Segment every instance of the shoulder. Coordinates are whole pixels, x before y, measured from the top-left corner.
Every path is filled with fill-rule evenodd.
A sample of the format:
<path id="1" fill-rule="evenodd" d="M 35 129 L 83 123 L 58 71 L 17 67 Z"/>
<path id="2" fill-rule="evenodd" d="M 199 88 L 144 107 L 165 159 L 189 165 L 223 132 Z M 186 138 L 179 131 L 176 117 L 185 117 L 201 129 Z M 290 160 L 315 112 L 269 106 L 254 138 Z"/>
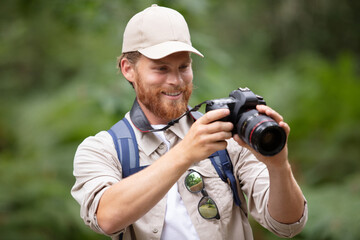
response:
<path id="1" fill-rule="evenodd" d="M 84 139 L 82 143 L 79 145 L 78 150 L 83 148 L 92 149 L 96 149 L 101 150 L 101 149 L 105 150 L 109 150 L 114 148 L 114 144 L 111 135 L 106 131 L 101 131 L 94 136 L 90 136 Z"/>
<path id="2" fill-rule="evenodd" d="M 92 165 L 98 163 L 111 163 L 111 165 L 118 165 L 117 155 L 113 140 L 110 134 L 106 131 L 101 131 L 94 136 L 90 136 L 83 140 L 83 141 L 78 147 L 75 154 L 74 161 L 74 165 Z"/>

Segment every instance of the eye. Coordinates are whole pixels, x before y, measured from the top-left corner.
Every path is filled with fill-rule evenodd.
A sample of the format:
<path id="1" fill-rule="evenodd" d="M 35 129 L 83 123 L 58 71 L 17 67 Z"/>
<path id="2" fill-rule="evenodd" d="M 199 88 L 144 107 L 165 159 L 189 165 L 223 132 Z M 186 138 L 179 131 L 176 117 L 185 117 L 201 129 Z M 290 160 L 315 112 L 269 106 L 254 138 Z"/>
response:
<path id="1" fill-rule="evenodd" d="M 178 68 L 181 70 L 186 70 L 189 66 L 189 64 L 185 64 L 183 65 L 182 65 Z"/>
<path id="2" fill-rule="evenodd" d="M 159 66 L 156 68 L 158 71 L 162 71 L 163 72 L 168 70 L 168 67 L 166 66 Z"/>

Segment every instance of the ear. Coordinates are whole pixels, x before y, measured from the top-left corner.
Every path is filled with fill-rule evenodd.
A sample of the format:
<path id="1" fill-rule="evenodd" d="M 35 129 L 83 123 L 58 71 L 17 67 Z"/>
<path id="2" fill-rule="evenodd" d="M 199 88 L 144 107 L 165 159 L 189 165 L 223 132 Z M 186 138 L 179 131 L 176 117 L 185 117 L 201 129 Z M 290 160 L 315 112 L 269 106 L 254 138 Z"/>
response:
<path id="1" fill-rule="evenodd" d="M 123 75 L 129 82 L 134 83 L 135 79 L 135 66 L 129 62 L 129 60 L 125 58 L 123 58 L 120 63 L 121 67 L 121 71 Z"/>

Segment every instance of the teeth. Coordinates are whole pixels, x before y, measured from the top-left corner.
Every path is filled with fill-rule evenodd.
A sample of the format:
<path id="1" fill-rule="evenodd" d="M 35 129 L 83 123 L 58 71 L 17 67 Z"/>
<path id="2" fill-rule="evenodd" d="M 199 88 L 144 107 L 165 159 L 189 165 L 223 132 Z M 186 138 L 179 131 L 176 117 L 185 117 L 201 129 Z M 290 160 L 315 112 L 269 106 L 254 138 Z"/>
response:
<path id="1" fill-rule="evenodd" d="M 174 93 L 164 93 L 167 95 L 172 96 L 176 96 L 180 94 L 182 92 L 176 92 Z"/>

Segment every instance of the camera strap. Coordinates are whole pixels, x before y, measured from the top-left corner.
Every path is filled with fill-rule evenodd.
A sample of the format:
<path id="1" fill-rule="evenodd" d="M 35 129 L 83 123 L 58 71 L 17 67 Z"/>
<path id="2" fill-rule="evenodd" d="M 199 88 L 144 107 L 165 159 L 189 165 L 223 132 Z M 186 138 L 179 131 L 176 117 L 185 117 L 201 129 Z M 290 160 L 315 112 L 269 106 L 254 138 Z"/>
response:
<path id="1" fill-rule="evenodd" d="M 206 104 L 210 101 L 205 101 L 197 105 L 192 108 L 188 105 L 188 110 L 179 117 L 168 122 L 165 127 L 158 129 L 154 129 L 149 122 L 141 108 L 136 98 L 135 100 L 131 110 L 130 111 L 130 116 L 131 120 L 138 129 L 142 132 L 153 132 L 164 131 L 180 121 L 180 119 L 194 112 L 198 111 L 203 104 Z M 193 116 L 194 120 L 195 119 L 199 118 L 197 116 Z"/>

